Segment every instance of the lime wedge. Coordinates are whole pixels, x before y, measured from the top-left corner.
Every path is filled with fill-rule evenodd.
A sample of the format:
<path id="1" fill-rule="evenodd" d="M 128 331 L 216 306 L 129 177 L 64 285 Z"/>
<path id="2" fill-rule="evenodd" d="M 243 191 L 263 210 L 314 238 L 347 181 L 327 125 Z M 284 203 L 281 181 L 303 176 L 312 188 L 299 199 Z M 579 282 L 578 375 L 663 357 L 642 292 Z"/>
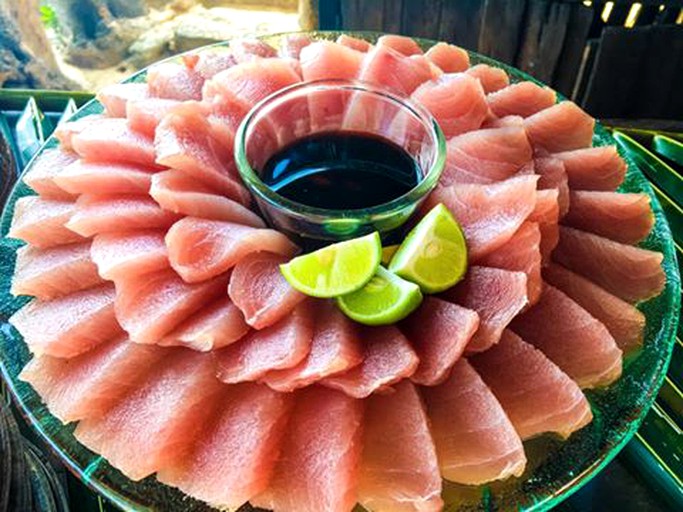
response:
<path id="1" fill-rule="evenodd" d="M 316 297 L 325 298 L 340 296 L 362 288 L 371 278 L 375 273 L 380 264 L 381 256 L 381 243 L 378 231 L 366 236 L 330 245 L 314 252 L 297 257 L 279 267 L 286 280 L 296 289 L 305 294 Z"/>
<path id="2" fill-rule="evenodd" d="M 405 280 L 388 271 L 380 266 L 375 274 L 366 285 L 359 290 L 337 298 L 337 302 L 341 310 L 350 318 L 360 323 L 368 325 L 385 325 L 394 323 L 404 318 L 417 308 L 422 300 L 422 294 L 418 285 Z"/>
<path id="3" fill-rule="evenodd" d="M 467 267 L 467 248 L 464 235 L 459 225 L 450 212 L 441 202 L 431 210 L 410 232 L 394 255 L 389 265 L 389 270 L 402 277 L 419 285 L 424 293 L 437 293 L 445 290 L 456 284 L 465 274 Z"/>
<path id="4" fill-rule="evenodd" d="M 382 255 L 381 262 L 384 265 L 388 265 L 390 262 L 393 256 L 399 247 L 399 245 L 390 245 L 392 246 L 383 247 L 382 251 Z"/>

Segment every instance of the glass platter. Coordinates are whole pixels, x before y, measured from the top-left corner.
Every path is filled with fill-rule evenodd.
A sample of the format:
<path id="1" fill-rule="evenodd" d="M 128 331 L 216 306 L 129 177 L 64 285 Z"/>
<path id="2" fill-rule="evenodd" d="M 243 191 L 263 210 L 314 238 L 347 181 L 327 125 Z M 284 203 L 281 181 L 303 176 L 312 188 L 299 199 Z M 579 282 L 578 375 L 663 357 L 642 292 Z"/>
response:
<path id="1" fill-rule="evenodd" d="M 638 306 L 647 318 L 644 348 L 624 361 L 623 376 L 609 388 L 587 392 L 595 417 L 591 424 L 564 442 L 544 437 L 525 443 L 529 464 L 522 478 L 486 486 L 470 487 L 444 483 L 444 497 L 447 511 L 506 510 L 543 511 L 550 508 L 570 496 L 613 459 L 636 432 L 662 384 L 672 351 L 680 306 L 680 281 L 671 234 L 660 205 L 649 184 L 631 159 L 622 154 L 628 161 L 628 173 L 621 190 L 625 192 L 645 192 L 650 196 L 656 221 L 653 231 L 641 246 L 663 253 L 667 284 L 661 295 Z M 6 320 L 29 299 L 12 297 L 9 292 L 16 251 L 22 243 L 4 237 L 8 230 L 15 200 L 33 192 L 20 182 L 11 193 L 0 222 L 2 237 L 0 241 L 0 370 L 16 402 L 28 421 L 73 473 L 94 490 L 124 510 L 203 511 L 212 510 L 208 506 L 158 482 L 152 476 L 136 483 L 129 480 L 100 457 L 80 445 L 73 436 L 74 425 L 64 426 L 50 414 L 30 386 L 18 380 L 17 376 L 30 357 L 29 351 L 18 333 Z M 505 69 L 513 81 L 528 80 L 537 81 L 520 71 L 478 54 L 470 53 L 472 63 L 487 63 Z M 599 123 L 594 132 L 594 145 L 614 144 L 614 140 Z M 81 108 L 72 119 L 101 112 L 103 107 L 94 99 Z M 261 38 L 277 47 L 286 34 L 280 34 Z M 335 39 L 339 32 L 313 32 L 315 38 Z M 373 41 L 381 34 L 371 33 L 351 33 L 356 36 Z M 133 82 L 143 82 L 146 75 L 144 70 L 127 79 Z M 43 148 L 57 146 L 57 141 L 52 136 Z M 426 49 L 436 41 L 416 40 Z M 252 510 L 248 505 L 239 510 Z"/>

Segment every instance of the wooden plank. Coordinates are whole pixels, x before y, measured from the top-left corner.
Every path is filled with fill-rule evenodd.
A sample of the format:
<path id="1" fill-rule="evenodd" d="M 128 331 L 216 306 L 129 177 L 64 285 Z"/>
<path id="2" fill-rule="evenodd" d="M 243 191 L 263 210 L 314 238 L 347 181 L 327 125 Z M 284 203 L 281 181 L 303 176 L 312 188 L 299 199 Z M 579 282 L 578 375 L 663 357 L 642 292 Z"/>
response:
<path id="1" fill-rule="evenodd" d="M 419 2 L 407 0 L 403 2 L 402 17 L 402 33 L 408 36 L 438 39 L 440 18 L 441 14 L 442 0 L 423 0 Z"/>
<path id="2" fill-rule="evenodd" d="M 341 2 L 341 12 L 342 26 L 344 30 L 370 30 L 381 31 L 383 27 L 383 15 L 384 5 L 383 0 L 345 0 Z"/>
<path id="3" fill-rule="evenodd" d="M 486 0 L 481 32 L 479 37 L 478 48 L 479 52 L 509 64 L 513 64 L 518 50 L 527 0 Z"/>
<path id="4" fill-rule="evenodd" d="M 559 57 L 553 78 L 552 86 L 561 93 L 568 97 L 572 95 L 586 47 L 587 38 L 593 17 L 593 12 L 590 8 L 578 3 L 571 4 L 571 10 L 564 42 L 562 50 Z"/>
<path id="5" fill-rule="evenodd" d="M 482 24 L 485 0 L 444 0 L 440 17 L 439 32 L 439 39 L 451 42 L 469 50 L 477 51 L 480 32 Z"/>

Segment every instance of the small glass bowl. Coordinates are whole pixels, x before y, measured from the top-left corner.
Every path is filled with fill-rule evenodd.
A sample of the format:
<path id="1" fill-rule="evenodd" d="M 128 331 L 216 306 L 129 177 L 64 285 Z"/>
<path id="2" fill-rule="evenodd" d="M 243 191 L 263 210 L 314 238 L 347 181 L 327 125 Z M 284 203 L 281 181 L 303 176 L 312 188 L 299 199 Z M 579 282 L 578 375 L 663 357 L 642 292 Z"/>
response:
<path id="1" fill-rule="evenodd" d="M 240 174 L 269 224 L 274 228 L 286 233 L 307 247 L 314 247 L 329 242 L 353 238 L 377 230 L 385 241 L 393 238 L 436 185 L 445 164 L 446 148 L 444 136 L 436 121 L 424 108 L 407 98 L 373 85 L 356 81 L 334 80 L 322 80 L 296 84 L 267 97 L 253 108 L 241 123 L 236 136 L 235 157 Z M 317 133 L 340 131 L 363 132 L 388 139 L 403 148 L 415 159 L 423 176 L 416 186 L 406 193 L 388 202 L 364 209 L 340 210 L 312 207 L 284 197 L 264 183 L 259 173 L 271 156 L 296 140 Z"/>

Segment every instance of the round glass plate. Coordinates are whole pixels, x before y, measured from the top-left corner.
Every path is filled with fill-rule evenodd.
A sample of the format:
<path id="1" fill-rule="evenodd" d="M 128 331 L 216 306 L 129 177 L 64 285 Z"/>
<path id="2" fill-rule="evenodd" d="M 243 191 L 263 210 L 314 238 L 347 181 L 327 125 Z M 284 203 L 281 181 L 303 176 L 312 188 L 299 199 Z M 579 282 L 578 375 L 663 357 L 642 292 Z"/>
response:
<path id="1" fill-rule="evenodd" d="M 609 388 L 587 392 L 595 417 L 593 422 L 564 442 L 549 438 L 541 438 L 525 443 L 529 460 L 527 472 L 520 478 L 487 486 L 469 487 L 445 483 L 444 494 L 448 511 L 482 510 L 512 510 L 537 511 L 549 509 L 576 491 L 609 462 L 633 436 L 652 403 L 663 380 L 671 354 L 680 305 L 680 282 L 671 234 L 659 203 L 645 178 L 630 159 L 627 177 L 621 190 L 631 192 L 645 192 L 650 196 L 656 220 L 653 231 L 641 246 L 663 253 L 667 284 L 660 296 L 638 306 L 647 317 L 644 348 L 625 360 L 623 376 Z M 81 446 L 72 435 L 74 425 L 64 426 L 51 415 L 30 386 L 18 380 L 17 376 L 31 356 L 18 333 L 6 320 L 28 299 L 11 297 L 9 290 L 19 241 L 3 238 L 0 242 L 0 370 L 17 403 L 27 419 L 70 469 L 89 486 L 123 509 L 130 510 L 196 511 L 211 509 L 202 503 L 187 497 L 177 490 L 158 483 L 152 476 L 137 483 L 129 480 L 100 457 Z M 14 189 L 5 208 L 0 227 L 3 237 L 7 233 L 16 199 L 33 192 L 20 182 Z M 485 63 L 505 69 L 514 81 L 535 80 L 522 72 L 480 55 L 471 53 L 472 63 Z M 604 128 L 597 124 L 594 136 L 594 145 L 614 144 L 614 140 Z M 103 107 L 96 101 L 91 101 L 75 114 L 75 118 L 101 112 Z M 310 35 L 316 38 L 335 39 L 340 33 L 316 32 Z M 262 38 L 275 46 L 279 45 L 285 34 Z M 369 33 L 352 34 L 373 41 L 381 34 Z M 143 70 L 127 80 L 137 82 L 146 80 Z M 436 42 L 427 40 L 418 40 L 426 49 Z M 51 137 L 44 147 L 57 146 L 57 141 Z"/>

